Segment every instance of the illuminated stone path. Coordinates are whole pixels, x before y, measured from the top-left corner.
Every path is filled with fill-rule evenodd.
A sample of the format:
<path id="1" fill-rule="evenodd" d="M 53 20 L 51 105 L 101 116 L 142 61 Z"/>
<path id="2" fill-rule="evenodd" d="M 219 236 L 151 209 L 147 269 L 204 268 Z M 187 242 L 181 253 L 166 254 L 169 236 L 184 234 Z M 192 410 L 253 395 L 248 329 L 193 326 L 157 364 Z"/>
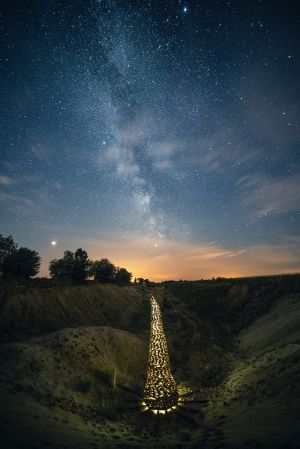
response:
<path id="1" fill-rule="evenodd" d="M 164 331 L 160 307 L 153 295 L 150 299 L 151 305 L 151 324 L 149 344 L 149 350 L 146 382 L 144 389 L 143 404 L 144 410 L 150 410 L 157 414 L 164 414 L 175 409 L 178 404 L 179 397 L 176 383 L 171 373 L 167 343 Z"/>

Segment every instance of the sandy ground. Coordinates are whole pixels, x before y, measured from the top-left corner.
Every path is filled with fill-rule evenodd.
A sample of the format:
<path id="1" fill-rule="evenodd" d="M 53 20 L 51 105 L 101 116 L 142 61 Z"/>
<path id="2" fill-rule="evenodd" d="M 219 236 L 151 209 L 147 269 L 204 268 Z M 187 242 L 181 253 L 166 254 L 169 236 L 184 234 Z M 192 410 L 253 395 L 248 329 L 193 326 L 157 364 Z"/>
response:
<path id="1" fill-rule="evenodd" d="M 17 341 L 4 341 L 0 347 L 0 396 L 1 436 L 5 449 L 41 449 L 46 448 L 65 449 L 154 447 L 159 448 L 268 448 L 295 449 L 299 447 L 300 435 L 297 414 L 299 408 L 300 312 L 299 295 L 289 295 L 276 301 L 269 311 L 239 333 L 231 348 L 220 348 L 216 342 L 205 350 L 201 344 L 201 334 L 193 317 L 179 301 L 165 313 L 166 329 L 170 344 L 171 362 L 178 381 L 184 381 L 195 390 L 192 400 L 207 399 L 208 404 L 186 401 L 178 411 L 170 416 L 157 418 L 141 412 L 138 406 L 143 387 L 146 367 L 147 335 L 144 330 L 130 331 L 101 325 L 67 327 L 38 337 L 18 337 Z M 203 385 L 203 370 L 209 357 L 217 359 L 221 357 L 224 374 L 222 380 L 211 386 Z M 137 321 L 141 311 L 124 295 L 122 306 L 128 301 L 128 314 L 116 316 L 117 323 L 130 323 L 130 314 L 135 313 Z M 102 307 L 102 314 L 107 315 L 106 309 Z M 85 312 L 81 310 L 81 320 Z"/>

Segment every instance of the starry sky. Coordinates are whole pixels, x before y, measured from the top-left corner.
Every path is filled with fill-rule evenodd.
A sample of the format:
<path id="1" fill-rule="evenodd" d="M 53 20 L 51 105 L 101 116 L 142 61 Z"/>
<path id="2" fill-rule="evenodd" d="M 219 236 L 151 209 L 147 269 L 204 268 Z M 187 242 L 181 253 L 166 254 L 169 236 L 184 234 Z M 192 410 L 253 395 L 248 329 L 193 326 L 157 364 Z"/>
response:
<path id="1" fill-rule="evenodd" d="M 300 203 L 299 132 L 299 15 L 294 1 L 154 0 L 9 1 L 1 15 L 1 74 L 0 234 L 11 234 L 20 244 L 39 251 L 43 259 L 41 275 L 47 275 L 49 259 L 62 256 L 64 249 L 85 248 L 92 259 L 106 257 L 137 275 L 155 280 L 208 278 L 214 276 L 243 276 L 300 271 L 299 207 Z"/>

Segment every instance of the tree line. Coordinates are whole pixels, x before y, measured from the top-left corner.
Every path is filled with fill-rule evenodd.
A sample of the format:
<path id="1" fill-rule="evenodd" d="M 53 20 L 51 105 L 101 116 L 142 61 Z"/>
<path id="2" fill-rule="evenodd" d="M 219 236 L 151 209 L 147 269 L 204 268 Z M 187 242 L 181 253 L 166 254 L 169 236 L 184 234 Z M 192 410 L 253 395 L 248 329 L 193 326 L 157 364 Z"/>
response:
<path id="1" fill-rule="evenodd" d="M 97 282 L 104 283 L 115 283 L 119 285 L 125 285 L 130 283 L 133 275 L 126 268 L 118 267 L 106 258 L 94 261 L 90 260 L 86 251 L 80 248 L 74 252 L 66 250 L 62 258 L 51 260 L 49 264 L 49 272 L 52 279 L 62 282 L 70 282 L 78 284 L 83 283 L 88 279 L 93 279 Z M 18 247 L 18 245 L 11 236 L 4 236 L 0 233 L 0 277 L 10 279 L 28 279 L 37 275 L 39 271 L 41 263 L 41 258 L 37 251 L 24 247 Z"/>
<path id="2" fill-rule="evenodd" d="M 62 281 L 71 281 L 75 283 L 83 283 L 88 278 L 93 279 L 98 282 L 103 283 L 115 283 L 121 285 L 130 284 L 132 277 L 132 273 L 128 272 L 125 268 L 116 267 L 113 263 L 106 258 L 104 258 L 95 261 L 89 260 L 87 252 L 79 247 L 75 252 L 67 250 L 61 259 L 54 259 L 50 261 L 49 268 L 50 275 L 54 279 Z"/>
<path id="3" fill-rule="evenodd" d="M 13 240 L 12 236 L 5 237 L 0 233 L 0 276 L 4 278 L 28 279 L 38 274 L 41 262 L 41 258 L 37 252 L 26 247 L 18 247 L 18 244 Z"/>

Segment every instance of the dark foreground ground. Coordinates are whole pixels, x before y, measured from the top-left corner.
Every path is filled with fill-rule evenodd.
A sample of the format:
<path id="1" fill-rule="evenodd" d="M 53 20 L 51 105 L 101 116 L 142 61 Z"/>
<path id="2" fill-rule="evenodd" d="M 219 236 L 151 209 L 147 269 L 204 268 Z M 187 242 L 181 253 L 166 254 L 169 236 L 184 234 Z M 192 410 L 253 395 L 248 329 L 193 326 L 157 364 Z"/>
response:
<path id="1" fill-rule="evenodd" d="M 0 401 L 1 443 L 5 449 L 41 449 L 136 448 L 140 447 L 173 448 L 300 448 L 299 403 L 300 329 L 300 275 L 285 276 L 194 282 L 176 282 L 153 287 L 155 296 L 161 301 L 173 372 L 183 392 L 194 391 L 176 413 L 158 418 L 141 412 L 138 404 L 145 380 L 149 318 L 148 290 L 140 287 L 119 287 L 110 285 L 54 286 L 50 284 L 2 285 L 0 297 Z M 207 400 L 202 405 L 198 400 Z"/>

